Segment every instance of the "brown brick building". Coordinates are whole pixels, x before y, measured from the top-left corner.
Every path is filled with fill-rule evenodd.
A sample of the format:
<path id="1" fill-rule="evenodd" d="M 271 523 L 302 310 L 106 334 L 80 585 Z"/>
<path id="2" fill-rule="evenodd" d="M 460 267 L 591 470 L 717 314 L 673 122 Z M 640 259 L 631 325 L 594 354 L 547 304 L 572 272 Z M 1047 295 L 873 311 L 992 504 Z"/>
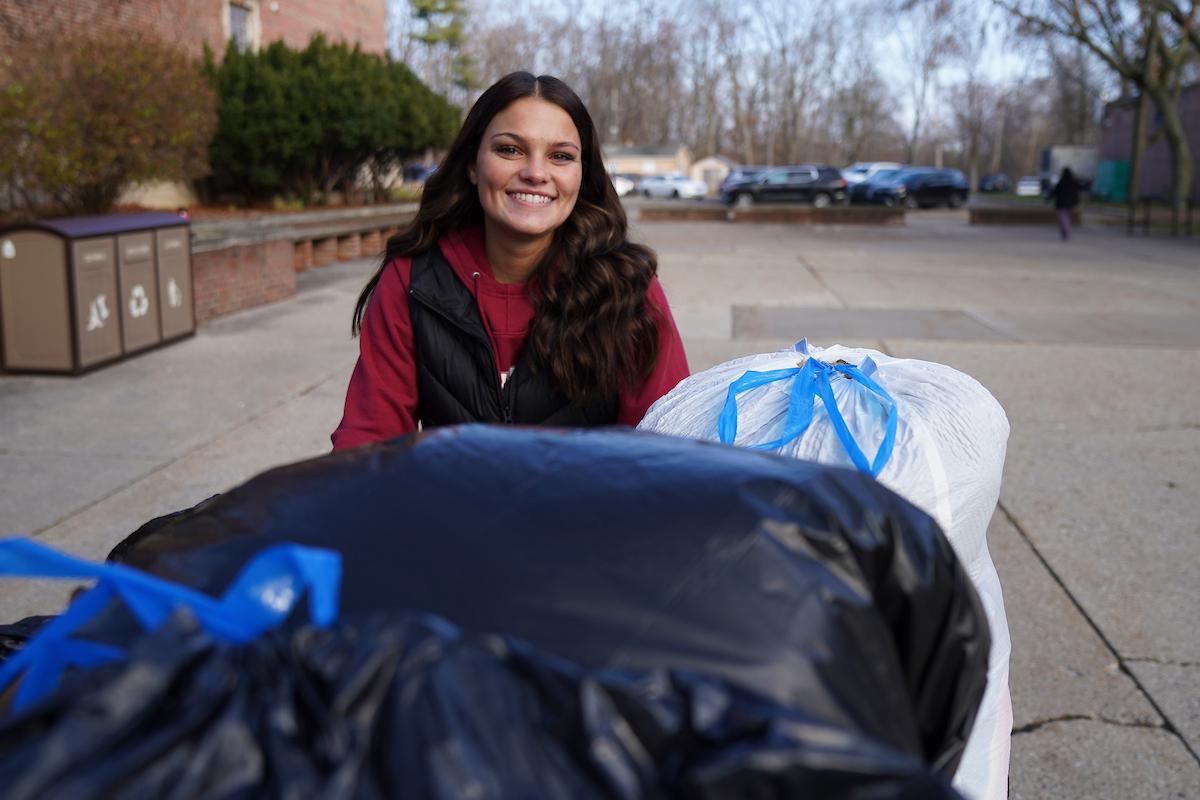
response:
<path id="1" fill-rule="evenodd" d="M 1143 171 L 1139 195 L 1165 199 L 1173 193 L 1173 168 L 1169 145 L 1160 131 L 1161 117 L 1151 102 L 1147 114 L 1147 137 L 1156 139 L 1143 156 Z M 1104 111 L 1100 148 L 1100 162 L 1127 162 L 1131 157 L 1136 100 L 1109 102 Z M 1195 201 L 1200 202 L 1200 82 L 1187 87 L 1182 91 L 1178 107 L 1181 123 L 1188 141 L 1195 171 L 1192 196 Z"/>
<path id="2" fill-rule="evenodd" d="M 257 47 L 280 39 L 293 47 L 303 47 L 315 33 L 324 33 L 328 39 L 359 43 L 366 51 L 382 53 L 386 50 L 387 0 L 54 0 L 0 0 L 0 53 L 17 40 L 33 37 L 51 39 L 57 31 L 86 29 L 116 29 L 149 33 L 176 43 L 198 56 L 206 42 L 219 53 L 231 38 L 246 46 Z"/>

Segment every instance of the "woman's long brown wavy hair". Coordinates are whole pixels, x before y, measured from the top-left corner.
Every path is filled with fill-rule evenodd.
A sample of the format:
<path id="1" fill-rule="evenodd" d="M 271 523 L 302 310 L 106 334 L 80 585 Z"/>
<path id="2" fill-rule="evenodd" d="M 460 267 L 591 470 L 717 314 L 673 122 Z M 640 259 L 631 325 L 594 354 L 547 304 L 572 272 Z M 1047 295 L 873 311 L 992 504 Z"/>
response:
<path id="1" fill-rule="evenodd" d="M 534 369 L 547 369 L 565 396 L 578 402 L 596 393 L 610 394 L 619 388 L 635 388 L 648 374 L 658 358 L 658 337 L 655 315 L 646 293 L 657 270 L 656 256 L 649 248 L 627 241 L 627 217 L 604 167 L 601 149 L 590 114 L 578 96 L 557 77 L 515 71 L 493 84 L 479 97 L 438 169 L 427 180 L 417 214 L 410 225 L 388 241 L 383 263 L 358 298 L 352 324 L 353 334 L 358 334 L 366 308 L 385 266 L 395 258 L 426 252 L 451 230 L 483 225 L 483 213 L 476 188 L 469 179 L 469 169 L 475 162 L 484 131 L 494 116 L 519 98 L 538 97 L 559 106 L 570 115 L 580 136 L 582 180 L 574 211 L 555 232 L 550 246 L 528 282 L 535 313 L 526 345 L 532 348 Z"/>

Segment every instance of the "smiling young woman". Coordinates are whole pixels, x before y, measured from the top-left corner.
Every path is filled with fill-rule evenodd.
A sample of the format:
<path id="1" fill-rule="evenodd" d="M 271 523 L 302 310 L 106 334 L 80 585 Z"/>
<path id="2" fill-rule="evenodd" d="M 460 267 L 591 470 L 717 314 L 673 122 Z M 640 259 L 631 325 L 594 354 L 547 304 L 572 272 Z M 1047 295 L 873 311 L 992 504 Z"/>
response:
<path id="1" fill-rule="evenodd" d="M 438 170 L 428 180 L 414 222 L 389 241 L 383 263 L 364 288 L 355 308 L 352 331 L 360 336 L 360 356 L 350 379 L 343 418 L 332 438 L 335 450 L 392 438 L 422 427 L 474 422 L 583 426 L 613 424 L 636 425 L 650 405 L 689 374 L 683 347 L 656 273 L 654 252 L 628 240 L 626 215 L 607 175 L 591 117 L 577 95 L 559 79 L 517 71 L 493 85 L 476 101 Z"/>
<path id="2" fill-rule="evenodd" d="M 548 248 L 555 230 L 564 223 L 574 209 L 582 178 L 579 135 L 571 118 L 562 108 L 537 96 L 517 99 L 494 117 L 483 134 L 475 165 L 468 170 L 472 184 L 476 185 L 483 212 L 485 239 L 489 259 L 501 282 L 523 283 L 535 269 L 538 261 Z"/>

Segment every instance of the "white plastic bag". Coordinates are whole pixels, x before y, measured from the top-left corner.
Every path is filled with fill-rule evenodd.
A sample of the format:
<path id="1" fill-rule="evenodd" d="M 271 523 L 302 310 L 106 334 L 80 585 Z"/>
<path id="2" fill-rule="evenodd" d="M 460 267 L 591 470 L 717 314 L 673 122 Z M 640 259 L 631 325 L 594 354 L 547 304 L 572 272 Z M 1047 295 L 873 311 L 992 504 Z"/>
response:
<path id="1" fill-rule="evenodd" d="M 860 468 L 931 515 L 943 529 L 981 598 L 992 635 L 987 687 L 953 785 L 974 800 L 1006 799 L 1012 714 L 1008 686 L 1008 665 L 1011 646 L 1000 584 L 986 544 L 986 530 L 998 501 L 1009 428 L 1005 412 L 991 394 L 970 376 L 942 364 L 891 357 L 873 350 L 836 346 L 819 348 L 802 341 L 794 349 L 733 360 L 689 377 L 651 407 L 638 428 L 668 435 L 705 440 L 726 441 L 830 465 Z M 838 413 L 830 415 L 820 395 L 833 398 Z"/>

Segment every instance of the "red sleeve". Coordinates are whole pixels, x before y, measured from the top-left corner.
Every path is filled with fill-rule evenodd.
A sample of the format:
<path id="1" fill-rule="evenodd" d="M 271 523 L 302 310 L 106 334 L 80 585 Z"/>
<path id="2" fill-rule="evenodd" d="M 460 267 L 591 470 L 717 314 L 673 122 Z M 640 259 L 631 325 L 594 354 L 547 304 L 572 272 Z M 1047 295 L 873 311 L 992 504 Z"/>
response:
<path id="1" fill-rule="evenodd" d="M 360 354 L 349 382 L 342 421 L 331 436 L 334 451 L 343 450 L 371 442 L 383 441 L 415 430 L 418 412 L 417 374 L 408 298 L 408 284 L 411 278 L 411 259 L 401 258 L 389 263 L 385 268 L 364 313 L 359 336 Z"/>
<path id="2" fill-rule="evenodd" d="M 656 316 L 659 340 L 659 350 L 657 360 L 651 373 L 635 392 L 621 391 L 617 424 L 636 426 L 653 403 L 673 389 L 678 383 L 690 374 L 681 338 L 670 311 L 665 294 L 656 277 L 647 291 L 647 297 Z"/>

